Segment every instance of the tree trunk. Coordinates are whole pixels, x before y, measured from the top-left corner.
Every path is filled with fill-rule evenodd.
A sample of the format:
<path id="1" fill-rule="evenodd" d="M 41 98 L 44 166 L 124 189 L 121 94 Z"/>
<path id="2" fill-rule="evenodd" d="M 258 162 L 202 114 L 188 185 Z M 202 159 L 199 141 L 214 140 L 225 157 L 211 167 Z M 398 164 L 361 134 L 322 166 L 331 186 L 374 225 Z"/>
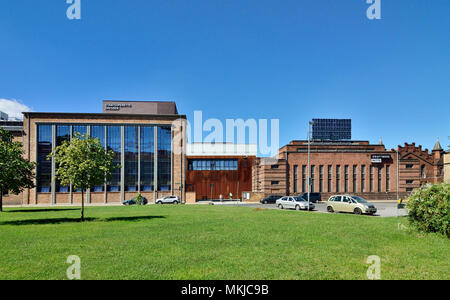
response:
<path id="1" fill-rule="evenodd" d="M 82 188 L 81 191 L 81 222 L 84 222 L 84 193 Z"/>
<path id="2" fill-rule="evenodd" d="M 3 198 L 3 191 L 4 190 L 0 189 L 0 212 L 4 211 L 3 210 L 3 202 L 2 204 Z"/>

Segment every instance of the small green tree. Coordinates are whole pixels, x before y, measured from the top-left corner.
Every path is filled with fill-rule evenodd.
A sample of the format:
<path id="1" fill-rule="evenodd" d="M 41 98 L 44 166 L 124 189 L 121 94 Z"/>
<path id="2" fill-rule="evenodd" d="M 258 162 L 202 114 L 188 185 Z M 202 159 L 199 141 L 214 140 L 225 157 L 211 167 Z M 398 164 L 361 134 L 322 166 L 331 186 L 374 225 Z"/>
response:
<path id="1" fill-rule="evenodd" d="M 11 192 L 16 195 L 23 191 L 26 188 L 34 188 L 34 175 L 33 171 L 35 167 L 35 164 L 25 159 L 23 150 L 22 143 L 18 142 L 13 142 L 13 136 L 14 135 L 0 127 L 0 212 L 3 211 L 3 194 L 6 192 Z"/>
<path id="2" fill-rule="evenodd" d="M 84 222 L 84 191 L 105 184 L 107 180 L 111 175 L 113 170 L 121 166 L 113 165 L 114 151 L 106 152 L 99 139 L 93 138 L 86 135 L 81 135 L 76 132 L 71 142 L 65 141 L 52 152 L 47 159 L 53 158 L 57 167 L 54 180 L 58 179 L 62 185 L 72 185 L 75 190 L 81 190 L 81 221 Z"/>

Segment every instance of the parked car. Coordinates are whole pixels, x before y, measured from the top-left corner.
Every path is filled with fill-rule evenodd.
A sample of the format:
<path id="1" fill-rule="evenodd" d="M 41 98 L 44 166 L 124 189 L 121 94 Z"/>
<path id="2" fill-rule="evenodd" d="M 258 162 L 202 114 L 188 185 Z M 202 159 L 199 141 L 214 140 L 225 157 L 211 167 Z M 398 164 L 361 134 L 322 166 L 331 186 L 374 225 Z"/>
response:
<path id="1" fill-rule="evenodd" d="M 336 212 L 351 212 L 359 215 L 364 214 L 368 214 L 372 215 L 377 212 L 377 208 L 371 203 L 367 201 L 361 197 L 353 195 L 336 195 L 330 197 L 326 203 L 327 211 L 331 213 Z"/>
<path id="2" fill-rule="evenodd" d="M 310 202 L 316 203 L 317 202 L 321 202 L 322 200 L 321 193 L 310 193 Z M 307 202 L 308 200 L 308 193 L 304 193 L 299 196 L 303 197 Z"/>
<path id="3" fill-rule="evenodd" d="M 308 210 L 308 203 L 303 197 L 297 196 L 296 197 L 292 196 L 286 196 L 281 198 L 276 201 L 278 208 L 283 209 L 307 210 Z M 311 201 L 309 206 L 309 210 L 315 210 L 315 206 Z"/>
<path id="4" fill-rule="evenodd" d="M 168 197 L 161 198 L 156 200 L 155 203 L 158 204 L 180 204 L 180 200 L 179 200 L 178 196 L 166 196 Z"/>
<path id="5" fill-rule="evenodd" d="M 132 205 L 136 205 L 136 201 L 134 197 L 133 199 L 127 200 L 123 202 L 122 203 L 122 204 L 127 206 Z M 144 205 L 147 205 L 148 203 L 147 199 L 144 197 L 142 197 L 142 202 L 143 200 L 142 204 Z"/>
<path id="6" fill-rule="evenodd" d="M 275 201 L 279 199 L 283 197 L 280 195 L 272 195 L 267 197 L 266 197 L 260 200 L 260 203 L 265 204 L 273 204 L 277 202 Z"/>

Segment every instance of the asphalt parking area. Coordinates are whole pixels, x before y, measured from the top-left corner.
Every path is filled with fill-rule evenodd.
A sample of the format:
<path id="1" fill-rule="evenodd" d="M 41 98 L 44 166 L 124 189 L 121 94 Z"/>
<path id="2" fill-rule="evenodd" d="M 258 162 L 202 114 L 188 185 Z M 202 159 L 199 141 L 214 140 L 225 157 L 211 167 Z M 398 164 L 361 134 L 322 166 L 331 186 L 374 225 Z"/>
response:
<path id="1" fill-rule="evenodd" d="M 382 202 L 378 202 L 374 201 L 370 203 L 372 203 L 377 207 L 377 213 L 373 216 L 383 217 L 387 217 L 406 216 L 407 214 L 406 209 L 397 209 L 397 201 Z M 274 204 L 249 203 L 232 202 L 228 203 L 217 203 L 217 202 L 213 204 L 216 205 L 239 206 L 261 208 L 274 209 L 278 209 L 276 205 Z M 316 208 L 313 212 L 329 213 L 326 210 L 326 205 L 324 201 L 320 203 L 315 203 Z"/>

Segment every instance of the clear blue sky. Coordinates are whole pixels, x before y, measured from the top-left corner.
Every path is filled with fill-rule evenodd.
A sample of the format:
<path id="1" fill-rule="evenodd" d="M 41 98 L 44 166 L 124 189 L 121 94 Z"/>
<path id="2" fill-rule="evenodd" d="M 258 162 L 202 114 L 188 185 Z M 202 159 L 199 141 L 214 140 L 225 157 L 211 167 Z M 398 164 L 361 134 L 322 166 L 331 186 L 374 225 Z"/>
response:
<path id="1" fill-rule="evenodd" d="M 382 0 L 382 20 L 371 21 L 366 18 L 366 0 L 158 0 L 81 0 L 82 20 L 67 20 L 65 0 L 0 0 L 0 99 L 15 99 L 37 111 L 82 112 L 101 112 L 101 99 L 138 100 L 176 100 L 179 111 L 191 119 L 195 110 L 203 110 L 203 118 L 270 118 L 280 118 L 280 145 L 287 144 L 290 140 L 306 138 L 307 122 L 313 118 L 353 118 L 353 137 L 377 143 L 381 135 L 388 149 L 406 141 L 432 148 L 438 135 L 443 146 L 449 145 L 450 124 L 450 0 Z"/>

